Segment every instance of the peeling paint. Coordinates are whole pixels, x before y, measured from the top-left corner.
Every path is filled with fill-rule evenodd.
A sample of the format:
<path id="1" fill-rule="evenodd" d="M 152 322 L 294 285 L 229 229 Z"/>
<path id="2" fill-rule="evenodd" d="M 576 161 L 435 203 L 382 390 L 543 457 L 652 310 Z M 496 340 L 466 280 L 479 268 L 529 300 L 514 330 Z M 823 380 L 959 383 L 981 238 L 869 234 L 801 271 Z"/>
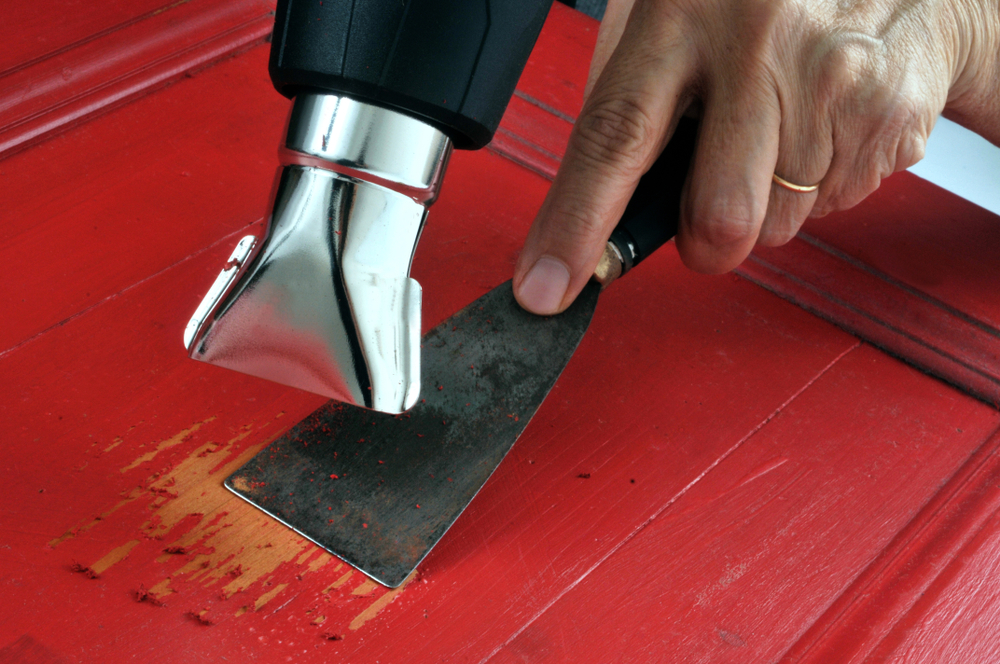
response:
<path id="1" fill-rule="evenodd" d="M 277 585 L 271 590 L 258 597 L 254 604 L 254 611 L 258 611 L 267 603 L 282 592 L 289 584 L 285 583 Z"/>
<path id="2" fill-rule="evenodd" d="M 132 540 L 118 547 L 90 566 L 91 569 L 97 574 L 101 574 L 113 565 L 124 559 L 139 542 L 139 540 Z"/>
<path id="3" fill-rule="evenodd" d="M 152 460 L 161 452 L 176 446 L 188 440 L 191 435 L 199 430 L 203 425 L 213 421 L 217 418 L 213 416 L 203 421 L 196 423 L 189 428 L 181 431 L 173 436 L 158 443 L 153 451 L 141 456 L 119 471 L 124 473 L 137 467 L 142 464 Z"/>
<path id="4" fill-rule="evenodd" d="M 349 614 L 320 612 L 317 606 L 301 616 L 305 624 L 340 624 L 339 630 L 358 629 L 390 604 L 409 581 L 391 592 L 355 571 L 333 556 L 226 490 L 221 481 L 283 433 L 277 430 L 260 442 L 242 448 L 238 443 L 252 435 L 259 437 L 274 420 L 259 426 L 246 425 L 235 431 L 226 442 L 207 441 L 191 450 L 169 470 L 149 476 L 146 481 L 121 496 L 121 500 L 99 516 L 84 522 L 49 544 L 56 545 L 98 525 L 111 514 L 132 503 L 129 514 L 148 509 L 150 516 L 140 523 L 139 536 L 111 549 L 88 568 L 98 575 L 107 571 L 143 544 L 162 567 L 161 578 L 144 579 L 143 591 L 160 602 L 184 592 L 185 583 L 217 590 L 216 600 L 227 600 L 239 593 L 253 593 L 228 615 L 236 617 L 260 611 L 277 610 L 300 595 L 287 592 L 292 578 L 301 582 L 308 573 L 340 574 L 321 591 L 311 590 L 317 597 L 345 608 L 353 601 L 367 599 L 369 606 L 351 619 Z M 213 418 L 208 418 L 158 443 L 151 450 L 123 468 L 123 472 L 135 468 L 184 441 Z M 187 614 L 205 624 L 215 623 L 206 616 L 212 608 L 205 604 Z M 269 603 L 283 593 L 289 598 L 282 605 L 270 609 Z M 339 599 L 328 595 L 339 590 Z"/>
<path id="5" fill-rule="evenodd" d="M 417 575 L 416 570 L 407 577 L 407 578 L 397 589 L 390 590 L 376 600 L 366 609 L 356 617 L 352 621 L 349 626 L 350 630 L 355 631 L 359 629 L 367 622 L 376 616 L 398 596 Z"/>

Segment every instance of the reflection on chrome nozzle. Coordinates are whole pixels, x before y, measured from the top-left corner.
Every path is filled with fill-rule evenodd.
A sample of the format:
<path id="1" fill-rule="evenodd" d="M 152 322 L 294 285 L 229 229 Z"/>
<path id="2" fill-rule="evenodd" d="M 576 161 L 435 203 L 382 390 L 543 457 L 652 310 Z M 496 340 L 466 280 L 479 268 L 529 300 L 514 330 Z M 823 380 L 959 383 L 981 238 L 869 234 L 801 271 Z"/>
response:
<path id="1" fill-rule="evenodd" d="M 380 411 L 398 414 L 412 406 L 420 395 L 421 287 L 408 273 L 429 205 L 435 198 L 452 145 L 439 130 L 399 113 L 330 95 L 300 95 L 293 106 L 278 184 L 267 234 L 250 260 L 231 259 L 198 309 L 185 334 L 185 342 L 193 358 Z"/>

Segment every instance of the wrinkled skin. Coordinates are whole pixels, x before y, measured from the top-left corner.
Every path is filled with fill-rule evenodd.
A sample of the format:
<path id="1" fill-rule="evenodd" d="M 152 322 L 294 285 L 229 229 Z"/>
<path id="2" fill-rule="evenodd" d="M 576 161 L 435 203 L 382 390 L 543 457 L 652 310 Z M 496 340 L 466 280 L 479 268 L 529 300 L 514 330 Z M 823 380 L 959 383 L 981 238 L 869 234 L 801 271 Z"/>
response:
<path id="1" fill-rule="evenodd" d="M 1000 0 L 611 0 L 599 33 L 584 108 L 574 128 L 562 166 L 530 232 L 514 272 L 515 292 L 523 307 L 546 315 L 566 309 L 588 280 L 641 175 L 654 163 L 682 113 L 701 115 L 698 146 L 685 189 L 677 247 L 684 264 L 701 272 L 718 273 L 737 267 L 757 243 L 773 247 L 791 240 L 807 218 L 854 206 L 877 188 L 882 178 L 919 162 L 935 120 L 942 113 L 1000 144 Z M 821 184 L 815 193 L 795 193 L 772 183 L 774 173 L 796 184 Z"/>

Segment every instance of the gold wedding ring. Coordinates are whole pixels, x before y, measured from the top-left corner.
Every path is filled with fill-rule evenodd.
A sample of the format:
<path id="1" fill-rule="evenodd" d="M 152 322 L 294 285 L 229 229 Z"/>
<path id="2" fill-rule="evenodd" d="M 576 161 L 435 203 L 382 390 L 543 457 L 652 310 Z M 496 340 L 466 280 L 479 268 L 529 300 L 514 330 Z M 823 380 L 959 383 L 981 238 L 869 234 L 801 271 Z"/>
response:
<path id="1" fill-rule="evenodd" d="M 778 185 L 788 190 L 799 193 L 809 193 L 817 190 L 820 185 L 819 183 L 811 185 L 799 185 L 788 181 L 773 173 L 772 177 L 773 181 Z"/>

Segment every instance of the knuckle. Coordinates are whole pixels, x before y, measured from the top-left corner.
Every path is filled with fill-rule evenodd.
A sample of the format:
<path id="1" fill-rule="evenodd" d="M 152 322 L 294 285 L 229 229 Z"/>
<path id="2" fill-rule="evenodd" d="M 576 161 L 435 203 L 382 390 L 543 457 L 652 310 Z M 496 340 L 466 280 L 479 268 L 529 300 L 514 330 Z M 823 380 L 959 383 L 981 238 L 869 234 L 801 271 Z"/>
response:
<path id="1" fill-rule="evenodd" d="M 895 159 L 894 171 L 904 170 L 916 164 L 924 158 L 926 150 L 927 136 L 921 134 L 916 132 L 908 131 L 903 136 L 897 144 Z"/>
<path id="2" fill-rule="evenodd" d="M 878 148 L 883 157 L 880 172 L 881 177 L 885 177 L 894 172 L 908 168 L 923 158 L 927 141 L 935 113 L 919 100 L 907 95 L 899 95 L 893 104 L 891 110 L 884 115 L 884 124 L 881 128 L 882 139 Z"/>
<path id="3" fill-rule="evenodd" d="M 628 175 L 642 171 L 644 149 L 654 138 L 653 123 L 639 103 L 625 98 L 613 97 L 594 101 L 588 111 L 576 125 L 576 147 L 579 155 L 591 162 L 613 167 Z"/>
<path id="4" fill-rule="evenodd" d="M 784 245 L 791 241 L 797 233 L 797 229 L 787 222 L 781 223 L 776 223 L 772 224 L 766 224 L 762 229 L 758 238 L 758 244 L 769 247 L 776 247 Z"/>
<path id="5" fill-rule="evenodd" d="M 810 216 L 823 216 L 830 213 L 849 209 L 860 203 L 880 186 L 881 178 L 873 171 L 866 171 L 857 175 L 848 182 L 833 187 L 821 196 L 813 210 Z"/>
<path id="6" fill-rule="evenodd" d="M 827 102 L 836 102 L 845 98 L 853 100 L 858 97 L 869 97 L 872 92 L 872 85 L 877 81 L 872 75 L 875 46 L 866 38 L 861 37 L 851 38 L 838 37 L 828 39 L 821 45 L 820 84 L 819 92 Z"/>
<path id="7" fill-rule="evenodd" d="M 753 239 L 757 230 L 749 211 L 738 206 L 714 210 L 694 218 L 692 226 L 692 235 L 699 241 L 710 246 L 723 247 L 744 243 Z"/>
<path id="8" fill-rule="evenodd" d="M 604 218 L 592 210 L 571 206 L 563 206 L 557 211 L 556 216 L 561 233 L 565 236 L 565 240 L 571 244 L 579 244 L 590 240 L 596 236 L 603 234 L 605 230 Z"/>

